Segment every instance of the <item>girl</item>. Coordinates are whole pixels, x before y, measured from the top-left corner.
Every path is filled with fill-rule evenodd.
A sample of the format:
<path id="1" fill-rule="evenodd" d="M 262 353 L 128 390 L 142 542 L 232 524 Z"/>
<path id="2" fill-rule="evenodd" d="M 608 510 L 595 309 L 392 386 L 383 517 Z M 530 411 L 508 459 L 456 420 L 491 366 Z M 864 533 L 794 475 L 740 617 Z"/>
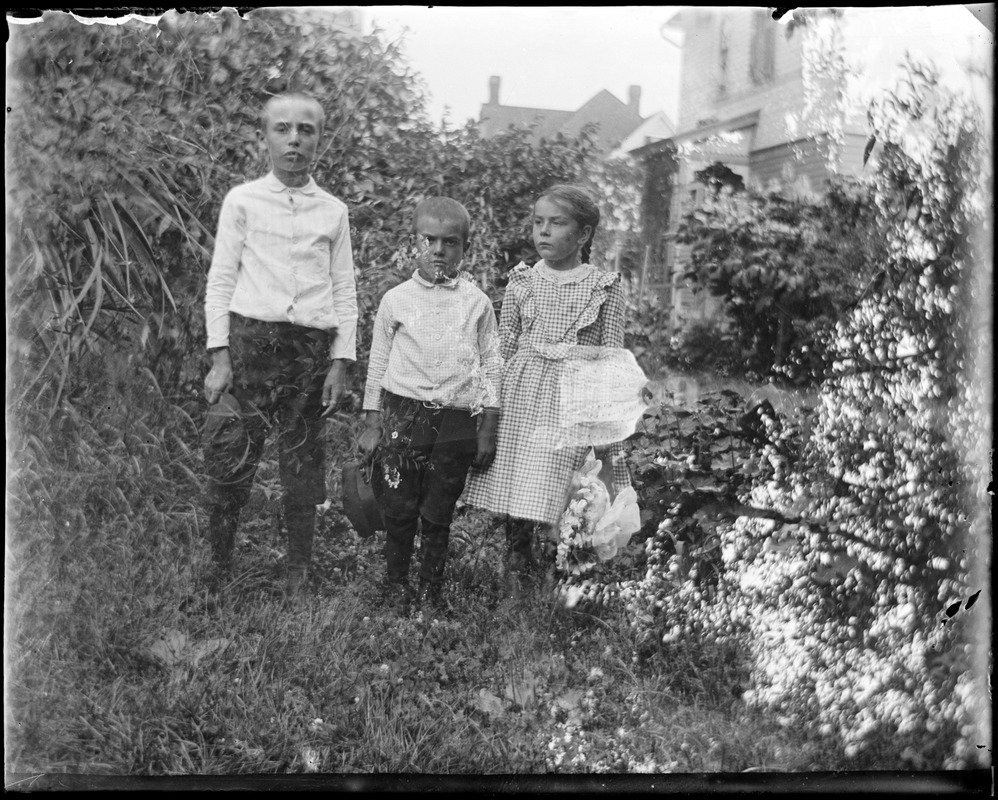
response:
<path id="1" fill-rule="evenodd" d="M 507 529 L 510 547 L 508 570 L 516 575 L 532 567 L 533 535 L 536 522 L 551 526 L 558 522 L 566 504 L 574 473 L 582 466 L 589 446 L 565 441 L 561 392 L 573 344 L 622 348 L 624 302 L 619 274 L 601 271 L 588 262 L 593 237 L 600 218 L 598 206 L 583 188 L 558 184 L 545 191 L 533 205 L 532 239 L 542 260 L 530 268 L 522 262 L 511 271 L 500 318 L 500 350 L 505 363 L 501 387 L 501 412 L 495 461 L 489 471 L 471 471 L 465 501 L 508 516 Z M 605 481 L 612 475 L 611 495 L 631 484 L 619 442 L 596 454 L 603 459 Z"/>

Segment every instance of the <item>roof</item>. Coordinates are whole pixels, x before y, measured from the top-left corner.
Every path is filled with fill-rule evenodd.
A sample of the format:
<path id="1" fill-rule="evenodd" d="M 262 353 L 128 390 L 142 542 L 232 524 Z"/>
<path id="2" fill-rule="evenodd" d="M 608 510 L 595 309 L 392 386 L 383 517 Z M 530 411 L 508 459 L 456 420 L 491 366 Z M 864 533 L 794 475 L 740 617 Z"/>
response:
<path id="1" fill-rule="evenodd" d="M 758 124 L 760 112 L 758 109 L 722 120 L 718 120 L 696 128 L 675 132 L 669 138 L 649 142 L 632 150 L 633 155 L 644 155 L 658 150 L 667 146 L 664 142 L 670 142 L 674 145 L 692 141 L 702 140 L 718 134 L 737 131 L 752 127 Z"/>
<path id="2" fill-rule="evenodd" d="M 577 137 L 585 125 L 597 124 L 596 140 L 600 150 L 608 150 L 618 145 L 643 122 L 643 117 L 607 90 L 602 90 L 575 111 L 567 111 L 513 106 L 491 103 L 482 104 L 478 125 L 483 136 L 489 137 L 506 130 L 511 126 L 523 126 L 536 124 L 532 137 L 534 141 L 550 138 L 558 134 L 571 138 Z"/>
<path id="3" fill-rule="evenodd" d="M 569 137 L 577 137 L 584 126 L 593 123 L 598 123 L 597 139 L 601 150 L 616 146 L 629 134 L 643 122 L 642 117 L 608 91 L 601 90 L 563 123 L 558 131 Z"/>
<path id="4" fill-rule="evenodd" d="M 560 126 L 572 116 L 572 112 L 486 103 L 482 105 L 478 124 L 482 135 L 487 137 L 503 132 L 512 126 L 519 127 L 538 123 L 534 133 L 535 139 L 548 138 L 558 132 Z"/>
<path id="5" fill-rule="evenodd" d="M 645 119 L 642 123 L 623 139 L 618 148 L 611 153 L 611 157 L 619 157 L 637 150 L 649 144 L 671 138 L 675 133 L 676 127 L 664 112 L 659 111 Z"/>

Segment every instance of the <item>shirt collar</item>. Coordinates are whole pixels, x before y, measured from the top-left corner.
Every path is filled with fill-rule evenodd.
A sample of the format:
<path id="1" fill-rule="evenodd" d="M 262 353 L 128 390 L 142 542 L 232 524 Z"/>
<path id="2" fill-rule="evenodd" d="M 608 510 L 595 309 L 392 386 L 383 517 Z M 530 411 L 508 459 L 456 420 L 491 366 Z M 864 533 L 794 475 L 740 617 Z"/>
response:
<path id="1" fill-rule="evenodd" d="M 273 192 L 277 193 L 286 191 L 290 192 L 292 191 L 310 195 L 315 193 L 318 187 L 313 178 L 309 176 L 308 181 L 301 187 L 288 187 L 271 171 L 263 179 L 265 185 Z"/>
<path id="2" fill-rule="evenodd" d="M 545 261 L 541 260 L 535 264 L 535 269 L 539 275 L 549 282 L 558 285 L 573 283 L 578 282 L 587 276 L 594 267 L 589 264 L 582 264 L 570 270 L 555 270 L 547 265 Z"/>
<path id="3" fill-rule="evenodd" d="M 429 288 L 434 288 L 439 287 L 451 289 L 457 288 L 461 279 L 468 274 L 465 272 L 460 272 L 452 278 L 440 283 L 436 283 L 429 281 L 422 276 L 417 268 L 413 273 L 413 280 L 419 284 Z"/>

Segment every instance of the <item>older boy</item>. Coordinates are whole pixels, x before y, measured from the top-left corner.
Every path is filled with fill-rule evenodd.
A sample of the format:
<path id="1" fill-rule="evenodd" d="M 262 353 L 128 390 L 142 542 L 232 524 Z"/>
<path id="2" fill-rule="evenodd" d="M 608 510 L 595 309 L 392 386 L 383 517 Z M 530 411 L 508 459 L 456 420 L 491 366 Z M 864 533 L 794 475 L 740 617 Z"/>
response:
<path id="1" fill-rule="evenodd" d="M 364 402 L 366 429 L 358 440 L 361 451 L 369 457 L 377 456 L 374 487 L 383 505 L 386 533 L 384 599 L 407 606 L 412 598 L 408 576 L 417 530 L 421 535 L 421 560 L 416 597 L 439 605 L 453 510 L 463 490 L 469 467 L 487 469 L 493 460 L 499 414 L 498 397 L 500 366 L 497 322 L 488 296 L 457 272 L 469 242 L 470 219 L 466 208 L 450 198 L 434 197 L 419 203 L 414 214 L 414 229 L 421 250 L 413 278 L 385 293 L 376 316 Z"/>
<path id="2" fill-rule="evenodd" d="M 240 509 L 248 498 L 268 431 L 276 424 L 279 433 L 279 467 L 288 540 L 287 589 L 293 595 L 303 588 L 311 557 L 315 507 L 325 499 L 324 456 L 320 433 L 322 417 L 332 411 L 344 391 L 346 362 L 355 360 L 357 308 L 347 206 L 315 184 L 310 172 L 322 132 L 324 114 L 319 103 L 307 95 L 292 93 L 272 97 L 264 106 L 257 136 L 269 154 L 272 170 L 267 176 L 233 188 L 224 199 L 207 284 L 205 304 L 208 349 L 213 363 L 204 383 L 208 402 L 215 405 L 228 391 L 227 406 L 239 408 L 222 425 L 210 426 L 204 454 L 209 474 L 209 533 L 217 565 L 224 573 L 230 564 Z"/>

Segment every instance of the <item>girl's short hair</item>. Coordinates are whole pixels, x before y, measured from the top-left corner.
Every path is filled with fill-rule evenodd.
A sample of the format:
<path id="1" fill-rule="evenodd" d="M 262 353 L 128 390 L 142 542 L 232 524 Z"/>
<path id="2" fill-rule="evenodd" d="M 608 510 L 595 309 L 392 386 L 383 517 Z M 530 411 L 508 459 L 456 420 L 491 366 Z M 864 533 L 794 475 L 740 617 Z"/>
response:
<path id="1" fill-rule="evenodd" d="M 546 197 L 552 199 L 566 207 L 569 214 L 581 227 L 590 226 L 590 235 L 581 252 L 582 263 L 588 263 L 590 256 L 593 239 L 601 217 L 600 211 L 597 201 L 590 191 L 583 187 L 569 184 L 556 184 L 543 191 L 536 199 L 539 200 Z"/>

